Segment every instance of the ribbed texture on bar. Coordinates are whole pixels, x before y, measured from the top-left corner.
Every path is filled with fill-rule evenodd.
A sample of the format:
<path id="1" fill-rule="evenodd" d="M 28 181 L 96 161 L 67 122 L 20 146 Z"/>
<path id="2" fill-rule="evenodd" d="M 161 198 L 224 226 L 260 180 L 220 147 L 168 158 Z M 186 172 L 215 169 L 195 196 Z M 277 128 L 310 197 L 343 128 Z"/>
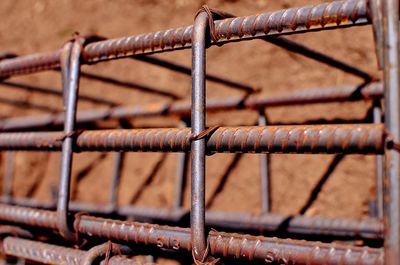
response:
<path id="1" fill-rule="evenodd" d="M 219 152 L 242 153 L 357 153 L 367 154 L 383 152 L 385 134 L 383 126 L 379 125 L 316 125 L 300 126 L 259 126 L 237 127 L 222 127 L 213 132 L 207 141 L 207 149 L 209 153 Z M 75 151 L 130 151 L 153 152 L 175 152 L 190 151 L 191 128 L 178 129 L 173 128 L 171 129 L 151 129 L 117 130 L 83 131 L 76 139 Z M 6 133 L 0 134 L 0 150 L 36 150 L 51 151 L 60 150 L 64 134 L 55 132 L 38 132 L 36 133 Z"/>
<path id="2" fill-rule="evenodd" d="M 14 75 L 19 75 L 32 73 L 57 68 L 60 63 L 61 50 L 53 52 L 40 53 L 3 60 L 0 64 L 0 77 L 6 77 Z"/>
<path id="3" fill-rule="evenodd" d="M 367 14 L 366 1 L 362 0 L 351 0 L 349 1 L 337 1 L 317 5 L 263 13 L 259 15 L 233 18 L 221 20 L 215 22 L 215 30 L 218 42 L 250 38 L 308 30 L 349 25 L 359 23 L 367 23 Z M 190 47 L 193 28 L 192 26 L 144 34 L 136 36 L 105 41 L 89 44 L 85 50 L 85 57 L 86 61 L 91 62 L 128 56 L 136 54 L 146 53 Z"/>
<path id="4" fill-rule="evenodd" d="M 209 236 L 210 250 L 213 255 L 220 255 L 227 257 L 245 258 L 250 260 L 261 259 L 271 263 L 275 262 L 287 264 L 340 264 L 342 265 L 353 264 L 361 265 L 366 264 L 383 264 L 383 252 L 379 249 L 347 247 L 331 244 L 315 243 L 299 240 L 282 239 L 250 236 L 217 232 L 210 232 Z M 115 221 L 92 217 L 82 216 L 79 226 L 79 232 L 85 234 L 97 237 L 121 240 L 149 245 L 155 245 L 161 248 L 166 248 L 178 250 L 191 250 L 190 237 L 190 230 L 187 229 L 130 222 Z"/>
<path id="5" fill-rule="evenodd" d="M 243 39 L 247 39 L 272 35 L 283 34 L 343 26 L 368 23 L 366 0 L 349 0 L 347 1 L 336 1 L 316 5 L 264 13 L 257 15 L 233 18 L 216 21 L 215 25 L 216 35 L 219 43 Z M 91 63 L 103 60 L 108 60 L 140 54 L 158 52 L 168 50 L 190 48 L 193 26 L 185 27 L 121 38 L 97 42 L 87 45 L 83 53 L 84 62 Z M 52 53 L 46 53 L 5 60 L 0 63 L 0 77 L 29 73 L 56 68 L 59 64 L 60 50 Z"/>
<path id="6" fill-rule="evenodd" d="M 356 265 L 373 264 L 383 264 L 383 253 L 381 249 L 377 249 L 341 246 L 337 244 L 327 244 L 297 240 L 269 238 L 260 236 L 257 237 L 253 236 L 225 233 L 212 231 L 209 235 L 209 240 L 211 253 L 215 255 L 230 256 L 252 260 L 255 259 L 261 259 L 270 262 L 283 262 L 297 264 L 339 264 L 343 265 L 352 264 Z M 79 220 L 75 220 L 74 227 L 78 227 L 78 232 L 85 235 L 133 243 L 138 243 L 148 245 L 152 245 L 162 248 L 191 251 L 190 229 L 185 228 L 171 227 L 134 222 L 113 220 L 93 217 L 82 215 Z M 31 209 L 23 207 L 0 205 L 0 220 L 7 221 L 14 219 L 14 222 L 37 227 L 38 223 L 26 218 L 30 213 L 38 212 L 34 217 L 53 219 L 49 216 L 55 216 L 54 212 Z M 47 224 L 42 223 L 42 227 L 52 228 L 52 224 L 49 220 Z"/>
<path id="7" fill-rule="evenodd" d="M 0 219 L 7 222 L 14 223 L 24 224 L 37 227 L 46 228 L 57 229 L 57 220 L 56 213 L 51 211 L 40 210 L 31 208 L 19 207 L 12 206 L 4 204 L 0 204 Z"/>
<path id="8" fill-rule="evenodd" d="M 40 242 L 29 240 L 12 237 L 8 237 L 4 239 L 3 245 L 4 251 L 7 255 L 9 255 L 46 264 L 59 264 L 78 265 L 82 265 L 85 257 L 89 252 L 76 249 L 68 248 Z M 118 256 L 114 256 L 109 259 L 108 264 L 122 265 L 126 264 L 133 265 L 145 265 L 144 263 Z M 101 264 L 105 264 L 103 261 Z"/>

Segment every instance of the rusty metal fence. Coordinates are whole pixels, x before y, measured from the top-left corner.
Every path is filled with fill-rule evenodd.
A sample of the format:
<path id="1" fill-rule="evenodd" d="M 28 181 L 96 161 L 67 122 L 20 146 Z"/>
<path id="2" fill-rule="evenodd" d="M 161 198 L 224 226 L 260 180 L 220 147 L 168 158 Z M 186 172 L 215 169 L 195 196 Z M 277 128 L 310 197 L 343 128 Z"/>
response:
<path id="1" fill-rule="evenodd" d="M 8 256 L 49 264 L 143 264 L 150 262 L 130 259 L 133 254 L 160 253 L 177 258 L 186 251 L 194 264 L 215 264 L 226 258 L 233 262 L 245 263 L 249 261 L 276 264 L 400 264 L 400 159 L 399 155 L 400 115 L 398 64 L 398 39 L 399 3 L 395 0 L 344 0 L 241 17 L 203 7 L 197 14 L 192 26 L 108 40 L 94 36 L 87 38 L 76 35 L 58 51 L 23 56 L 7 53 L 1 53 L 0 76 L 2 84 L 10 87 L 63 97 L 65 113 L 9 118 L 0 121 L 0 150 L 7 151 L 7 163 L 3 179 L 3 195 L 0 207 L 0 234 L 4 236 L 2 251 Z M 270 212 L 270 192 L 268 162 L 268 153 L 353 154 L 375 154 L 377 197 L 373 217 L 361 220 L 281 215 Z M 360 78 L 363 82 L 357 87 L 337 87 L 325 90 L 310 90 L 271 97 L 260 96 L 252 86 L 205 73 L 206 47 L 251 39 L 259 39 L 338 69 Z M 152 88 L 80 71 L 80 65 L 97 63 L 123 58 L 132 58 L 192 76 L 192 102 L 173 101 L 166 103 L 137 106 L 116 106 L 112 101 L 79 95 L 79 78 L 87 78 L 127 87 L 139 87 L 146 92 Z M 260 161 L 262 200 L 262 216 L 216 212 L 206 213 L 205 198 L 205 157 L 214 153 L 261 153 Z M 154 209 L 117 205 L 118 185 L 124 152 L 179 152 L 174 205 L 173 209 Z M 285 35 L 369 25 L 373 25 L 377 58 L 384 77 L 382 81 L 365 71 L 285 38 Z M 15 151 L 33 151 L 62 151 L 60 177 L 57 204 L 46 204 L 30 199 L 17 199 L 12 197 L 13 159 Z M 373 123 L 277 126 L 268 126 L 263 109 L 267 107 L 346 101 L 373 102 Z M 70 201 L 71 172 L 73 152 L 117 152 L 108 205 L 98 206 Z M 174 114 L 187 121 L 179 128 L 83 130 L 88 125 L 99 121 L 137 117 L 166 116 Z M 206 113 L 233 109 L 249 109 L 259 112 L 259 125 L 244 127 L 206 127 Z M 52 89 L 6 80 L 12 76 L 29 74 L 47 70 L 61 71 L 63 88 L 61 92 Z M 205 80 L 221 83 L 248 92 L 245 96 L 205 100 Z M 147 55 L 180 49 L 192 49 L 192 69 Z M 182 208 L 183 179 L 188 158 L 191 162 L 191 208 L 188 212 Z M 93 109 L 77 112 L 77 98 L 104 106 Z M 92 248 L 84 250 L 71 247 L 87 240 Z M 241 232 L 261 233 L 266 232 L 277 237 L 246 235 Z M 344 242 L 362 240 L 365 245 L 359 246 Z M 332 243 L 316 242 L 323 238 Z M 189 226 L 185 228 L 172 226 L 176 224 Z M 166 91 L 156 91 L 168 96 Z"/>

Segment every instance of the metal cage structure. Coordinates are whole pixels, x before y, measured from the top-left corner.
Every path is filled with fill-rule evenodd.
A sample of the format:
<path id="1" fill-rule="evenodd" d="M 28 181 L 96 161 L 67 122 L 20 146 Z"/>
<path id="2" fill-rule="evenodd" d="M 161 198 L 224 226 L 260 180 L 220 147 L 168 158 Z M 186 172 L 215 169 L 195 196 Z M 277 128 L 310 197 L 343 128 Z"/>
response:
<path id="1" fill-rule="evenodd" d="M 247 262 L 276 264 L 400 264 L 400 114 L 399 67 L 399 2 L 395 0 L 341 0 L 241 17 L 203 7 L 197 14 L 193 25 L 115 39 L 105 39 L 95 36 L 84 38 L 77 34 L 59 50 L 23 56 L 5 52 L 0 55 L 0 77 L 3 85 L 63 97 L 65 112 L 0 119 L 0 150 L 7 152 L 0 209 L 0 233 L 4 236 L 2 252 L 8 256 L 49 264 L 146 264 L 129 257 L 136 254 L 159 253 L 176 258 L 185 253 L 186 261 L 198 264 L 216 264 L 221 259 L 242 264 Z M 269 153 L 346 154 L 376 154 L 376 175 L 377 197 L 373 217 L 361 220 L 283 215 L 270 212 L 270 193 L 268 159 Z M 252 86 L 206 73 L 206 49 L 210 46 L 255 39 L 262 40 L 328 65 L 360 78 L 363 83 L 357 87 L 339 87 L 323 90 L 311 90 L 270 97 L 260 96 Z M 79 95 L 79 78 L 88 78 L 123 86 L 136 86 L 127 82 L 81 71 L 80 65 L 99 63 L 124 58 L 132 58 L 192 76 L 192 103 L 174 100 L 168 103 L 133 106 L 116 106 L 111 100 Z M 262 216 L 219 212 L 206 213 L 205 196 L 205 156 L 216 153 L 255 153 L 260 154 Z M 174 204 L 172 209 L 152 209 L 134 206 L 117 206 L 118 184 L 125 152 L 179 152 L 176 176 Z M 382 81 L 367 72 L 286 38 L 285 35 L 363 26 L 372 24 L 379 67 L 384 72 Z M 17 199 L 12 197 L 13 159 L 15 151 L 35 151 L 62 152 L 57 203 L 46 204 L 30 199 Z M 349 101 L 373 102 L 373 123 L 276 126 L 268 125 L 263 109 L 267 107 Z M 117 152 L 108 205 L 99 206 L 71 201 L 70 194 L 73 152 Z M 160 128 L 138 129 L 127 128 L 90 130 L 85 127 L 98 121 L 126 119 L 136 117 L 166 116 L 174 114 L 183 118 L 182 128 Z M 258 124 L 253 126 L 224 127 L 220 126 L 206 127 L 206 113 L 238 109 L 250 109 L 260 114 Z M 49 70 L 61 71 L 63 92 L 7 80 L 12 76 L 29 74 Z M 206 79 L 248 92 L 245 96 L 205 100 Z M 192 49 L 192 69 L 149 55 L 154 53 L 169 52 L 182 49 Z M 188 159 L 191 163 L 191 211 L 182 208 L 183 180 Z M 77 98 L 104 106 L 77 112 Z M 92 248 L 84 250 L 71 247 L 86 239 Z M 365 245 L 360 246 L 343 242 L 362 239 Z M 279 237 L 259 235 L 264 230 Z M 325 237 L 332 243 L 316 242 Z M 172 224 L 186 224 L 186 229 Z M 151 88 L 139 85 L 144 91 Z"/>

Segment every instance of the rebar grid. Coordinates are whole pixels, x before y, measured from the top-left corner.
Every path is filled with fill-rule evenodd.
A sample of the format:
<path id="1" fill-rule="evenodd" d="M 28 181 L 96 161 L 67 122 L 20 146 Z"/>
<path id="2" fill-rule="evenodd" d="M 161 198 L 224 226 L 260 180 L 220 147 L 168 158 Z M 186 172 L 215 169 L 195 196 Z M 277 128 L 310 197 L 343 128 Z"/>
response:
<path id="1" fill-rule="evenodd" d="M 62 151 L 60 182 L 56 212 L 37 209 L 47 207 L 28 200 L 36 209 L 9 205 L 15 202 L 10 191 L 13 171 L 7 166 L 3 202 L 0 206 L 0 221 L 27 226 L 44 228 L 60 234 L 65 240 L 74 242 L 81 236 L 87 239 L 100 238 L 132 244 L 151 245 L 163 249 L 191 251 L 196 264 L 218 263 L 217 257 L 229 257 L 283 264 L 398 264 L 400 259 L 399 204 L 399 175 L 400 161 L 398 152 L 399 126 L 397 117 L 400 110 L 398 87 L 398 0 L 371 1 L 363 0 L 346 0 L 243 17 L 236 17 L 204 7 L 197 15 L 193 26 L 115 39 L 86 43 L 78 36 L 59 51 L 16 57 L 5 52 L 0 63 L 0 78 L 5 79 L 13 76 L 61 68 L 65 113 L 11 118 L 0 121 L 0 150 L 8 151 L 23 150 Z M 267 155 L 263 155 L 260 160 L 263 212 L 261 216 L 210 213 L 206 219 L 205 192 L 205 156 L 220 152 L 243 153 L 284 153 L 385 154 L 386 175 L 382 177 L 383 166 L 377 168 L 377 186 L 386 188 L 378 188 L 375 217 L 384 219 L 384 230 L 379 219 L 359 221 L 353 220 L 313 218 L 294 216 L 289 219 L 270 213 Z M 119 207 L 116 202 L 123 155 L 117 155 L 109 203 L 101 212 L 88 205 L 70 203 L 69 193 L 73 153 L 88 151 L 147 152 L 191 152 L 191 191 L 190 229 L 100 218 L 83 214 L 71 216 L 73 209 L 103 215 L 162 220 L 178 223 L 186 213 L 181 204 L 184 181 L 186 155 L 180 157 L 176 185 L 176 202 L 173 210 L 142 209 L 135 207 Z M 205 74 L 205 56 L 207 47 L 232 42 L 259 38 L 362 78 L 367 82 L 356 88 L 335 88 L 328 90 L 313 90 L 272 97 L 250 94 L 244 96 L 210 100 L 205 100 L 205 80 L 209 78 L 232 87 L 254 92 L 249 86 Z M 134 56 L 192 47 L 192 103 L 172 102 L 129 107 L 111 105 L 107 108 L 89 110 L 76 113 L 80 70 L 80 65 Z M 373 22 L 379 65 L 384 71 L 383 84 L 364 71 L 279 36 L 369 24 Z M 267 107 L 348 101 L 374 101 L 373 124 L 268 126 L 263 109 Z M 6 238 L 3 244 L 6 254 L 46 263 L 64 262 L 81 264 L 85 252 L 17 238 Z M 289 235 L 295 234 L 384 240 L 384 248 L 352 247 L 344 245 L 236 234 L 207 230 L 206 224 L 221 228 L 270 231 L 284 228 Z M 106 130 L 92 131 L 76 130 L 87 124 L 103 120 L 154 116 L 159 115 L 176 115 L 183 119 L 191 118 L 189 128 Z M 260 115 L 259 126 L 239 127 L 213 127 L 206 129 L 206 111 L 224 111 L 234 109 L 255 109 Z M 187 74 L 188 68 L 165 61 L 140 56 L 139 59 Z M 379 100 L 384 97 L 385 125 L 381 125 Z M 33 132 L 33 130 L 56 129 L 63 126 L 65 132 Z M 106 100 L 87 97 L 81 98 L 101 104 L 109 104 Z M 111 257 L 110 264 L 126 264 L 121 258 Z M 28 85 L 33 90 L 43 93 L 54 93 L 47 90 Z M 106 82 L 112 79 L 85 75 Z M 377 157 L 377 165 L 383 162 Z"/>

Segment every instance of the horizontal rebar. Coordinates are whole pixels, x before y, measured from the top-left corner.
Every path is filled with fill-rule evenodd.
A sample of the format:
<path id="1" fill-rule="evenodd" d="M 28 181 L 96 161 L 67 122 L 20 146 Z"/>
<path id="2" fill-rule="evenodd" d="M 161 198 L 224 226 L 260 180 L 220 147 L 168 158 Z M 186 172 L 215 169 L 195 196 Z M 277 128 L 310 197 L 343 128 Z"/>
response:
<path id="1" fill-rule="evenodd" d="M 249 260 L 260 259 L 270 263 L 301 264 L 355 264 L 359 265 L 366 264 L 383 264 L 383 250 L 364 247 L 351 247 L 338 244 L 329 244 L 299 240 L 269 238 L 261 236 L 253 236 L 212 231 L 207 235 L 211 254 L 226 257 L 244 258 Z M 182 250 L 191 251 L 190 229 L 156 225 L 134 222 L 105 219 L 82 215 L 79 219 L 75 220 L 74 226 L 80 234 L 91 237 L 96 237 L 125 242 L 157 246 L 164 249 Z M 0 204 L 0 220 L 10 222 L 34 226 L 38 223 L 27 217 L 31 216 L 46 221 L 40 224 L 48 228 L 55 228 L 57 221 L 56 213 L 48 211 L 27 208 Z"/>
<path id="2" fill-rule="evenodd" d="M 85 259 L 89 254 L 90 252 L 77 249 L 64 247 L 46 243 L 13 237 L 6 237 L 3 242 L 3 248 L 6 255 L 14 256 L 20 258 L 45 264 L 59 264 L 82 265 Z M 109 264 L 109 265 L 116 264 L 145 265 L 144 263 L 123 257 L 119 256 L 111 256 L 107 263 L 104 261 L 99 264 Z"/>
<path id="3" fill-rule="evenodd" d="M 215 22 L 215 35 L 218 42 L 210 44 L 219 44 L 227 42 L 271 36 L 296 33 L 357 25 L 364 25 L 370 23 L 367 10 L 367 0 L 348 0 L 346 1 L 336 1 L 316 5 L 262 13 L 258 15 L 224 19 Z M 140 54 L 145 54 L 170 50 L 182 49 L 191 47 L 193 25 L 185 27 L 172 29 L 133 36 L 101 41 L 88 44 L 83 51 L 83 63 L 93 63 L 104 60 L 108 60 Z M 0 62 L 0 77 L 6 77 L 14 75 L 31 73 L 44 70 L 53 69 L 59 67 L 60 50 L 53 52 L 43 53 L 8 59 Z"/>
<path id="4" fill-rule="evenodd" d="M 216 111 L 240 109 L 261 109 L 267 107 L 275 107 L 302 104 L 308 104 L 365 100 L 372 100 L 376 98 L 380 98 L 383 94 L 383 88 L 381 83 L 371 83 L 361 88 L 355 88 L 351 86 L 307 90 L 295 92 L 278 96 L 255 95 L 249 97 L 235 96 L 224 98 L 213 98 L 206 101 L 207 111 L 212 112 Z M 110 108 L 100 108 L 81 111 L 77 113 L 77 119 L 76 123 L 80 125 L 108 119 L 120 119 L 155 116 L 166 115 L 175 115 L 186 116 L 190 115 L 191 103 L 187 101 L 178 101 L 170 103 L 155 103 L 139 106 L 126 106 Z M 0 121 L 0 130 L 5 131 L 36 129 L 40 129 L 61 126 L 64 121 L 64 113 L 58 113 L 59 114 L 40 115 L 9 118 Z"/>
<path id="5" fill-rule="evenodd" d="M 334 237 L 338 237 L 381 240 L 383 237 L 383 223 L 376 219 L 368 218 L 358 220 L 356 219 L 315 217 L 282 215 L 283 214 L 269 213 L 258 215 L 243 213 L 237 213 L 215 212 L 211 211 L 206 213 L 206 222 L 207 226 L 216 228 L 242 230 L 264 232 L 289 234 L 294 235 L 310 235 Z M 138 221 L 150 221 L 176 222 L 184 218 L 189 214 L 188 210 L 161 209 L 126 206 L 120 208 L 117 213 L 123 216 L 131 217 Z M 83 206 L 80 210 L 84 211 L 86 210 Z"/>
<path id="6" fill-rule="evenodd" d="M 349 154 L 353 153 L 370 154 L 383 153 L 385 134 L 383 125 L 353 124 L 355 125 L 321 125 L 267 126 L 219 127 L 208 137 L 206 146 L 209 153 L 219 153 L 223 152 L 238 153 L 344 153 Z M 155 152 L 189 152 L 192 136 L 190 128 L 162 128 L 152 129 L 110 130 L 84 131 L 76 133 L 76 142 L 74 146 L 74 152 L 91 151 L 114 151 Z M 18 133 L 0 133 L 0 150 L 23 150 L 60 151 L 64 136 L 63 132 L 22 132 Z"/>
<path id="7" fill-rule="evenodd" d="M 228 213 L 212 211 L 207 211 L 206 216 L 206 224 L 210 227 L 217 227 L 223 229 L 235 229 L 243 231 L 263 232 L 268 232 L 272 234 L 283 234 L 292 236 L 297 235 L 320 236 L 325 236 L 331 238 L 348 238 L 374 240 L 383 240 L 383 226 L 382 222 L 374 218 L 353 219 L 341 218 L 330 218 L 319 216 L 285 215 L 276 213 L 264 213 L 260 215 L 244 213 Z M 153 208 L 133 206 L 121 206 L 116 209 L 112 206 L 108 206 L 76 202 L 70 202 L 70 210 L 74 212 L 83 212 L 102 216 L 115 214 L 127 219 L 132 218 L 137 221 L 154 222 L 158 222 L 172 224 L 182 224 L 187 225 L 188 210 L 184 209 Z M 55 210 L 55 204 L 42 202 L 31 199 L 23 198 L 14 198 L 11 203 L 18 206 L 31 207 L 49 210 Z M 3 198 L 0 202 L 6 202 Z"/>

